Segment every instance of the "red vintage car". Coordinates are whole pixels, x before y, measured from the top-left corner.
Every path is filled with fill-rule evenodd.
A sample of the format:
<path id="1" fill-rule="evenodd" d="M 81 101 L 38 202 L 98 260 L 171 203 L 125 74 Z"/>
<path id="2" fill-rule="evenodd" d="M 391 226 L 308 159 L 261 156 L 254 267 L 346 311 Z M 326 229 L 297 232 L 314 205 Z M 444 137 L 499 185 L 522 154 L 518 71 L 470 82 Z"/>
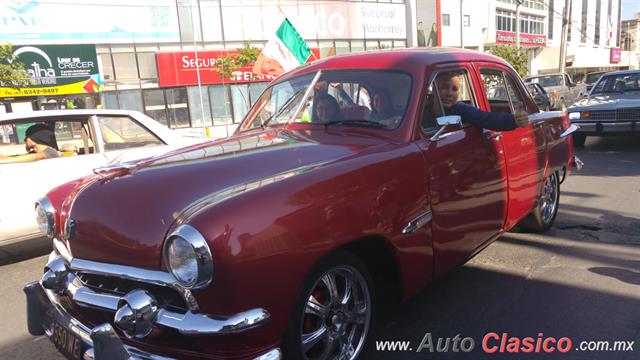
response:
<path id="1" fill-rule="evenodd" d="M 270 85 L 245 118 L 234 135 L 225 140 L 188 147 L 154 158 L 96 169 L 94 174 L 54 189 L 35 205 L 39 225 L 55 244 L 41 280 L 26 285 L 29 330 L 32 335 L 47 335 L 60 351 L 71 358 L 119 359 L 134 356 L 146 359 L 176 358 L 241 359 L 355 359 L 361 353 L 376 312 L 403 300 L 451 268 L 461 264 L 517 224 L 541 232 L 554 223 L 559 201 L 559 185 L 574 164 L 571 134 L 575 129 L 563 112 L 540 112 L 515 71 L 503 60 L 481 53 L 451 49 L 409 49 L 334 56 L 289 72 Z M 453 100 L 460 106 L 494 112 L 489 117 L 503 121 L 497 128 L 515 128 L 512 113 L 521 108 L 530 114 L 528 126 L 502 131 L 484 129 L 468 123 L 464 116 L 446 113 Z M 445 95 L 438 81 L 441 74 L 457 80 Z"/>

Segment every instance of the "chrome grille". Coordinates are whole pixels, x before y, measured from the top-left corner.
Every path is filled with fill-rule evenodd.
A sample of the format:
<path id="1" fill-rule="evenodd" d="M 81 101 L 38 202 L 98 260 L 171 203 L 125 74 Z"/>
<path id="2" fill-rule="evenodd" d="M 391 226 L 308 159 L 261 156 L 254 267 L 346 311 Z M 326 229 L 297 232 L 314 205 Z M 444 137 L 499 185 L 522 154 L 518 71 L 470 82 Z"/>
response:
<path id="1" fill-rule="evenodd" d="M 633 108 L 621 108 L 617 109 L 616 114 L 616 120 L 621 121 L 640 121 L 640 107 L 637 107 Z"/>
<path id="2" fill-rule="evenodd" d="M 616 110 L 596 110 L 594 111 L 589 111 L 589 120 L 599 120 L 612 121 L 616 120 Z"/>
<path id="3" fill-rule="evenodd" d="M 118 296 L 123 296 L 132 291 L 138 289 L 143 289 L 154 295 L 161 307 L 167 308 L 173 311 L 184 312 L 188 310 L 184 299 L 174 290 L 166 287 L 155 285 L 119 278 L 100 275 L 81 273 L 76 273 L 76 276 L 82 281 L 84 285 L 99 293 L 106 293 Z"/>

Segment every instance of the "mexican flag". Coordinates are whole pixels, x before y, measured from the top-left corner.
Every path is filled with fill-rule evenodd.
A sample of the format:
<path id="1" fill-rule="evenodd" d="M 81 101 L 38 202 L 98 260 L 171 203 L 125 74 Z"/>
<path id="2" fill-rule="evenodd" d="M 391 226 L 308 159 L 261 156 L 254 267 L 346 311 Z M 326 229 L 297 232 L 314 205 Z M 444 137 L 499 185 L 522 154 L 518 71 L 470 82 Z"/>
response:
<path id="1" fill-rule="evenodd" d="M 256 61 L 252 71 L 256 74 L 278 75 L 295 68 L 300 65 L 305 63 L 311 54 L 311 52 L 304 40 L 287 18 L 285 18 L 277 30 L 275 34 L 267 43 Z"/>

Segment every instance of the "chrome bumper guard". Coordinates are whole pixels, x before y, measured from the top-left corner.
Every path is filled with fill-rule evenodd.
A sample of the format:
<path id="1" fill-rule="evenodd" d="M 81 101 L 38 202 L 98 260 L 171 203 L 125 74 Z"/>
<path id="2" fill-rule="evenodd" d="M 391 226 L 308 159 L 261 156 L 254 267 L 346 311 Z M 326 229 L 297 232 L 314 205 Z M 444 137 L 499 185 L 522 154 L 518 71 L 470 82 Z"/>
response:
<path id="1" fill-rule="evenodd" d="M 23 288 L 27 298 L 27 319 L 28 329 L 31 334 L 36 336 L 47 335 L 50 339 L 54 334 L 52 328 L 53 321 L 61 325 L 74 334 L 82 343 L 81 350 L 83 359 L 88 360 L 130 360 L 168 360 L 173 358 L 157 355 L 126 345 L 122 342 L 112 326 L 108 323 L 102 324 L 90 329 L 71 316 L 62 306 L 54 301 L 56 296 L 51 291 L 46 289 L 39 283 L 35 281 L 28 284 Z M 254 359 L 255 360 L 281 360 L 282 356 L 280 349 L 276 348 Z"/>
<path id="2" fill-rule="evenodd" d="M 584 164 L 578 157 L 574 155 L 573 158 L 573 165 L 576 171 L 581 171 L 584 165 Z"/>

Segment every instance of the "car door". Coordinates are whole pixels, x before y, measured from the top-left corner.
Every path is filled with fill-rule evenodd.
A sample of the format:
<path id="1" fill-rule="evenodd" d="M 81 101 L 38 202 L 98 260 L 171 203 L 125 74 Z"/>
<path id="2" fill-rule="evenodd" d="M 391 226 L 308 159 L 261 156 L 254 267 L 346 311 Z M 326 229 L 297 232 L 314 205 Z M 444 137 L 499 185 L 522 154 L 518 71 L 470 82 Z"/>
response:
<path id="1" fill-rule="evenodd" d="M 506 172 L 501 140 L 493 134 L 467 124 L 460 126 L 448 126 L 437 140 L 432 138 L 439 128 L 436 124 L 429 108 L 433 104 L 439 105 L 437 78 L 452 73 L 459 74 L 461 84 L 460 100 L 474 106 L 478 106 L 478 98 L 474 91 L 479 85 L 479 81 L 470 64 L 457 64 L 435 68 L 430 77 L 430 84 L 422 115 L 420 130 L 421 138 L 417 145 L 422 149 L 428 165 L 429 195 L 432 213 L 432 228 L 435 260 L 434 275 L 440 274 L 465 260 L 501 230 L 506 214 L 507 191 L 505 180 Z"/>
<path id="2" fill-rule="evenodd" d="M 545 165 L 546 144 L 542 126 L 529 125 L 518 129 L 501 132 L 502 141 L 507 164 L 509 201 L 507 219 L 505 226 L 509 228 L 530 212 L 537 198 L 538 190 L 542 181 Z M 489 98 L 487 95 L 482 106 L 485 111 L 504 112 L 512 113 L 521 109 L 529 113 L 537 112 L 535 108 L 525 100 L 526 90 L 517 76 L 508 68 L 499 64 L 489 63 L 476 64 L 486 94 L 490 88 L 496 86 L 506 88 L 508 96 L 507 101 Z"/>

